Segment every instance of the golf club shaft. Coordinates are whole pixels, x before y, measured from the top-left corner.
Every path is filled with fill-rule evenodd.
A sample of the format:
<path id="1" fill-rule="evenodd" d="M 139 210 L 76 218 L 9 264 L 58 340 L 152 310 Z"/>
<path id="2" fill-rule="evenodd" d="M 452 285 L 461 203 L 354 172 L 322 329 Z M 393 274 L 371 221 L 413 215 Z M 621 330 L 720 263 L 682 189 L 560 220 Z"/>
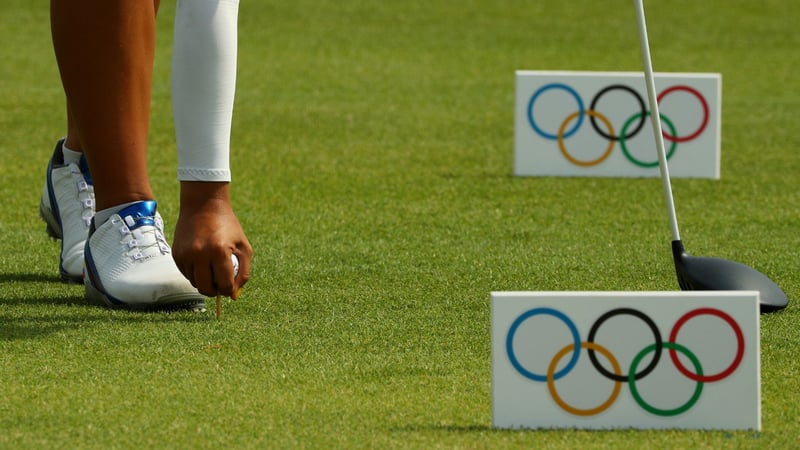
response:
<path id="1" fill-rule="evenodd" d="M 636 8 L 639 38 L 645 77 L 645 81 L 650 109 L 650 114 L 658 155 L 659 167 L 672 234 L 672 241 L 680 241 L 680 236 L 672 193 L 670 178 L 659 112 L 648 39 L 643 0 L 633 0 Z"/>

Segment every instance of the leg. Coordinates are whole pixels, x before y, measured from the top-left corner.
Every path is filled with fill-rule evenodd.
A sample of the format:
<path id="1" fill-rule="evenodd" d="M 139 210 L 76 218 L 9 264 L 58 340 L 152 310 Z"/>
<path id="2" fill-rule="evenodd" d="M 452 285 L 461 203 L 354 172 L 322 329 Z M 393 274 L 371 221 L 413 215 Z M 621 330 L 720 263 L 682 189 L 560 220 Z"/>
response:
<path id="1" fill-rule="evenodd" d="M 178 271 L 163 233 L 163 222 L 158 214 L 147 174 L 146 160 L 155 41 L 155 18 L 159 1 L 129 0 L 51 0 L 51 17 L 54 48 L 68 104 L 68 125 L 71 143 L 83 149 L 94 182 L 98 211 L 90 223 L 84 249 L 86 297 L 113 307 L 138 309 L 185 307 L 194 308 L 204 306 L 205 300 Z"/>
<path id="2" fill-rule="evenodd" d="M 83 148 L 79 137 L 77 125 L 70 108 L 69 103 L 67 105 L 67 136 L 63 144 L 68 148 L 74 151 L 81 152 Z"/>
<path id="3" fill-rule="evenodd" d="M 138 0 L 51 0 L 51 20 L 54 48 L 69 107 L 71 127 L 75 129 L 79 143 L 85 151 L 94 182 L 98 210 L 131 201 L 152 199 L 153 195 L 147 175 L 146 150 L 149 127 L 150 98 L 155 39 L 155 4 Z"/>

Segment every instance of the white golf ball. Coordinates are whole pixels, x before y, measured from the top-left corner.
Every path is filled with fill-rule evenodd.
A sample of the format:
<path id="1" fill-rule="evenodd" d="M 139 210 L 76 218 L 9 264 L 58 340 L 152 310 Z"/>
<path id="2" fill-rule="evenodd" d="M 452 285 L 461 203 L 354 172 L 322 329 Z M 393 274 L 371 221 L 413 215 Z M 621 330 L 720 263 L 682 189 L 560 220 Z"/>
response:
<path id="1" fill-rule="evenodd" d="M 234 271 L 234 278 L 238 276 L 239 270 L 239 261 L 236 255 L 232 253 L 231 257 Z"/>

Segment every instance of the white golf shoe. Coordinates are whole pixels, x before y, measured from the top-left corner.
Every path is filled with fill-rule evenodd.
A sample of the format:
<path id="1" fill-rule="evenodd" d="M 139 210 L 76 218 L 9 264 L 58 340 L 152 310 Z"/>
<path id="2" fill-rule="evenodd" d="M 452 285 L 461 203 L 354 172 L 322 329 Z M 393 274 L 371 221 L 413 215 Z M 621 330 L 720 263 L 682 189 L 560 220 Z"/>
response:
<path id="1" fill-rule="evenodd" d="M 47 224 L 46 231 L 50 237 L 61 240 L 61 248 L 59 270 L 61 279 L 66 282 L 81 283 L 84 260 L 84 248 L 91 220 L 95 212 L 94 190 L 85 157 L 81 156 L 79 164 L 64 164 L 62 149 L 63 139 L 57 143 L 47 169 L 46 179 L 40 204 L 40 216 Z"/>
<path id="2" fill-rule="evenodd" d="M 155 201 L 141 201 L 127 207 L 98 227 L 92 220 L 85 249 L 85 273 L 84 280 L 87 300 L 111 307 L 135 310 L 178 309 L 205 310 L 205 299 L 179 271 L 171 255 L 171 249 L 164 237 L 164 226 Z"/>

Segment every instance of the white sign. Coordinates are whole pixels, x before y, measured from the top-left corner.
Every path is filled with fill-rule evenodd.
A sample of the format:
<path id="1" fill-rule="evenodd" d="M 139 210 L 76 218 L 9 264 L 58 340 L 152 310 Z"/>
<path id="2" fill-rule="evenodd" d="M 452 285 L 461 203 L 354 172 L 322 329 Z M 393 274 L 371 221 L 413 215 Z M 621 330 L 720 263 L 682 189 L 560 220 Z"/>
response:
<path id="1" fill-rule="evenodd" d="M 658 160 L 643 72 L 516 71 L 514 173 L 522 176 L 659 177 Z M 720 171 L 721 76 L 717 74 L 656 73 L 654 76 L 665 144 L 671 176 L 719 179 Z"/>
<path id="2" fill-rule="evenodd" d="M 646 429 L 761 429 L 759 316 L 758 291 L 679 291 L 675 292 L 495 292 L 491 293 L 492 353 L 492 421 L 495 428 L 570 428 L 593 429 L 631 428 Z"/>

